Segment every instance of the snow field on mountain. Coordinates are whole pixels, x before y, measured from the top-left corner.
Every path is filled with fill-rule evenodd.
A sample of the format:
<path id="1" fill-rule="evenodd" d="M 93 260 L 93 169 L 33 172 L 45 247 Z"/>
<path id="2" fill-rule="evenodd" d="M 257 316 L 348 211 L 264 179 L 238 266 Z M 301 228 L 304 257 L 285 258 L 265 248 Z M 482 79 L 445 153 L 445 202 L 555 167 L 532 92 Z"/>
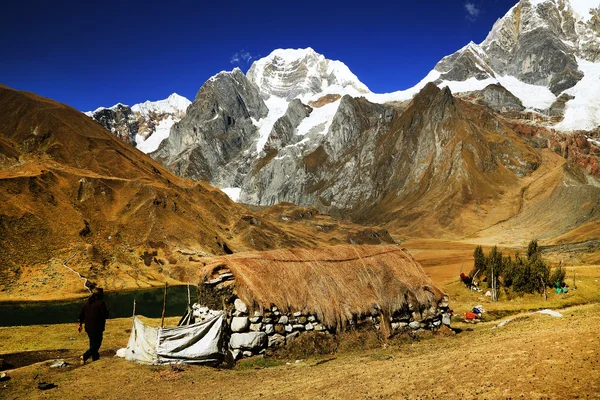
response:
<path id="1" fill-rule="evenodd" d="M 231 187 L 227 187 L 229 188 L 221 188 L 220 190 L 224 192 L 232 201 L 237 202 L 239 199 L 241 191 L 241 188 Z"/>
<path id="2" fill-rule="evenodd" d="M 136 135 L 135 140 L 137 145 L 136 147 L 141 151 L 145 153 L 149 153 L 157 150 L 161 142 L 165 139 L 169 137 L 171 128 L 178 120 L 174 119 L 170 114 L 166 119 L 161 120 L 156 126 L 155 132 L 145 139 L 142 135 Z"/>
<path id="3" fill-rule="evenodd" d="M 600 126 L 600 63 L 593 63 L 582 59 L 578 59 L 579 68 L 584 73 L 584 77 L 573 87 L 564 92 L 569 94 L 575 97 L 575 98 L 567 102 L 563 121 L 556 125 L 556 129 L 567 131 L 580 130 L 590 130 Z"/>
<path id="4" fill-rule="evenodd" d="M 336 101 L 317 108 L 314 108 L 308 117 L 302 120 L 295 134 L 304 136 L 310 133 L 318 133 L 323 135 L 327 134 L 340 104 L 340 100 Z"/>
<path id="5" fill-rule="evenodd" d="M 148 116 L 149 112 L 161 113 L 178 114 L 185 113 L 188 106 L 192 103 L 188 99 L 173 92 L 167 99 L 152 102 L 148 101 L 132 106 L 131 108 L 134 113 L 139 113 L 144 116 Z"/>
<path id="6" fill-rule="evenodd" d="M 284 115 L 287 110 L 288 102 L 284 99 L 274 96 L 272 96 L 266 100 L 265 103 L 269 111 L 267 116 L 257 121 L 252 119 L 253 124 L 259 129 L 259 137 L 257 143 L 257 153 L 260 153 L 263 149 L 266 143 L 276 121 Z"/>

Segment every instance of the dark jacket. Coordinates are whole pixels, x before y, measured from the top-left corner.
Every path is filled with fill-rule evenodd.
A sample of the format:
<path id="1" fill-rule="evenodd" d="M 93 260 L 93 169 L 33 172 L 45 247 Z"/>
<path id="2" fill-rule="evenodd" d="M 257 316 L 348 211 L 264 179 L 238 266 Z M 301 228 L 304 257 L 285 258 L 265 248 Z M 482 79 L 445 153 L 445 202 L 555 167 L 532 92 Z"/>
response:
<path id="1" fill-rule="evenodd" d="M 78 318 L 79 322 L 84 323 L 86 332 L 103 332 L 105 329 L 105 324 L 108 317 L 108 310 L 105 303 L 101 298 L 97 298 L 96 295 L 92 295 L 82 308 Z"/>

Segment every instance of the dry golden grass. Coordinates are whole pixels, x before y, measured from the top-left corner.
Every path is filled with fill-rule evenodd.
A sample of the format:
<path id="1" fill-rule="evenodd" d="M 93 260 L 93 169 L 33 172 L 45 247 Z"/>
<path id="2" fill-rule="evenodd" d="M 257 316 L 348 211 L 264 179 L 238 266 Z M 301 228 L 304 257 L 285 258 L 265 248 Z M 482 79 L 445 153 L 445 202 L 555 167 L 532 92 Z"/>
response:
<path id="1" fill-rule="evenodd" d="M 206 277 L 210 279 L 222 268 L 228 268 L 235 276 L 235 288 L 237 295 L 249 305 L 257 308 L 275 305 L 284 312 L 299 311 L 315 314 L 327 326 L 343 328 L 353 316 L 369 314 L 379 309 L 385 315 L 391 316 L 395 310 L 408 310 L 411 304 L 415 310 L 423 311 L 436 306 L 445 296 L 424 273 L 421 267 L 408 252 L 396 246 L 351 246 L 347 245 L 307 249 L 284 249 L 265 252 L 251 252 L 202 259 L 207 265 L 199 271 L 201 282 Z"/>
<path id="2" fill-rule="evenodd" d="M 600 305 L 592 304 L 563 310 L 564 318 L 537 315 L 518 320 L 499 329 L 492 329 L 493 323 L 483 323 L 452 337 L 435 337 L 421 341 L 395 344 L 388 348 L 338 354 L 336 359 L 317 359 L 283 365 L 276 363 L 250 363 L 246 369 L 218 370 L 206 367 L 186 366 L 180 368 L 143 366 L 114 358 L 106 358 L 82 367 L 51 369 L 44 362 L 10 371 L 11 380 L 0 385 L 0 398 L 132 399 L 179 398 L 188 397 L 234 399 L 248 398 L 289 399 L 327 398 L 332 399 L 365 398 L 479 398 L 492 399 L 515 398 L 600 398 L 600 334 L 597 327 L 600 323 Z M 35 388 L 38 381 L 55 382 L 58 387 L 44 393 Z M 125 345 L 128 335 L 123 332 L 121 344 Z"/>

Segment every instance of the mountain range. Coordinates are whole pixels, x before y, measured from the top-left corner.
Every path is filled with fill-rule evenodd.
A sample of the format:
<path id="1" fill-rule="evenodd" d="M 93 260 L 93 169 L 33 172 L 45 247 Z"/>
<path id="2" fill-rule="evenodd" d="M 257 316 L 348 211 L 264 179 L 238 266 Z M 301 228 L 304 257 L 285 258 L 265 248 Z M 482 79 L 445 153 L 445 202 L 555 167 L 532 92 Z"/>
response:
<path id="1" fill-rule="evenodd" d="M 581 184 L 586 188 L 596 172 L 597 138 L 600 132 L 600 1 L 522 0 L 497 21 L 482 44 L 471 43 L 440 61 L 415 88 L 386 94 L 374 94 L 342 62 L 329 60 L 312 49 L 280 49 L 253 63 L 246 75 L 239 69 L 214 75 L 200 89 L 183 118 L 172 126 L 169 136 L 149 155 L 182 177 L 205 181 L 226 191 L 234 200 L 253 205 L 268 206 L 283 202 L 314 207 L 329 214 L 358 222 L 382 224 L 410 235 L 434 234 L 465 238 L 508 218 L 515 221 L 527 208 L 500 207 L 515 193 L 526 190 L 525 184 L 546 162 L 558 163 L 547 152 L 561 153 L 562 158 L 583 168 L 588 178 Z M 595 220 L 596 212 L 585 208 L 574 213 L 579 222 Z M 540 236 L 566 233 L 576 224 L 572 222 Z M 534 226 L 518 221 L 516 229 L 525 232 Z M 562 171 L 560 183 L 577 173 Z M 535 197 L 544 205 L 549 193 Z"/>
<path id="2" fill-rule="evenodd" d="M 187 267 L 195 268 L 200 256 L 282 247 L 304 247 L 335 243 L 393 243 L 399 238 L 421 237 L 454 239 L 519 246 L 536 237 L 546 245 L 592 244 L 600 231 L 600 61 L 597 44 L 600 31 L 600 1 L 522 0 L 495 24 L 487 38 L 479 45 L 472 43 L 440 61 L 415 88 L 386 94 L 374 94 L 342 62 L 330 60 L 311 49 L 280 49 L 255 62 L 245 74 L 239 69 L 217 73 L 201 86 L 193 102 L 173 93 L 168 99 L 129 106 L 121 104 L 85 113 L 36 95 L 0 86 L 0 281 L 9 296 L 42 291 L 79 293 L 84 288 L 66 265 L 91 280 L 105 279 L 103 285 L 112 288 L 154 285 L 165 280 L 183 281 Z"/>

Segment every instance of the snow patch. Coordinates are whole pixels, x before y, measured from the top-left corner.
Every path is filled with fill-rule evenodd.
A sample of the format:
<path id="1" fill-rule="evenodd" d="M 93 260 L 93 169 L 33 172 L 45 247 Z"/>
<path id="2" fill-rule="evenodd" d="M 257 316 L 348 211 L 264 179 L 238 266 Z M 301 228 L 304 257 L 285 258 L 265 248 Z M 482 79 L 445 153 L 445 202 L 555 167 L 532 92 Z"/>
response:
<path id="1" fill-rule="evenodd" d="M 302 120 L 295 134 L 303 136 L 312 133 L 327 134 L 332 123 L 334 116 L 338 109 L 340 104 L 340 100 L 330 103 L 318 108 L 314 108 L 308 117 Z"/>
<path id="2" fill-rule="evenodd" d="M 274 96 L 272 96 L 266 100 L 265 103 L 269 111 L 267 116 L 257 121 L 253 119 L 252 121 L 259 131 L 259 138 L 257 142 L 257 152 L 260 153 L 263 149 L 266 143 L 276 121 L 284 115 L 287 110 L 288 102 L 284 99 Z"/>
<path id="3" fill-rule="evenodd" d="M 523 82 L 512 76 L 498 77 L 499 83 L 521 100 L 521 101 L 526 108 L 543 109 L 547 109 L 553 104 L 557 97 L 547 88 L 548 87 L 529 84 Z"/>
<path id="4" fill-rule="evenodd" d="M 567 102 L 563 121 L 556 125 L 557 129 L 566 131 L 583 130 L 590 130 L 594 129 L 600 125 L 600 63 L 594 63 L 578 58 L 577 60 L 580 70 L 584 73 L 584 77 L 573 87 L 563 92 L 573 96 L 575 98 Z"/>
<path id="5" fill-rule="evenodd" d="M 168 118 L 161 120 L 158 124 L 154 133 L 146 139 L 140 135 L 136 135 L 135 139 L 138 149 L 146 154 L 157 150 L 161 142 L 165 139 L 169 137 L 170 132 L 171 128 L 176 121 L 170 114 Z"/>
<path id="6" fill-rule="evenodd" d="M 220 190 L 226 194 L 232 201 L 237 202 L 239 199 L 241 192 L 241 188 L 231 187 L 227 187 L 229 188 L 221 188 Z"/>
<path id="7" fill-rule="evenodd" d="M 166 99 L 153 102 L 149 101 L 132 106 L 131 108 L 134 113 L 139 113 L 144 116 L 148 116 L 152 112 L 159 114 L 165 113 L 170 114 L 184 114 L 191 103 L 191 101 L 186 98 L 175 93 L 173 93 Z"/>

